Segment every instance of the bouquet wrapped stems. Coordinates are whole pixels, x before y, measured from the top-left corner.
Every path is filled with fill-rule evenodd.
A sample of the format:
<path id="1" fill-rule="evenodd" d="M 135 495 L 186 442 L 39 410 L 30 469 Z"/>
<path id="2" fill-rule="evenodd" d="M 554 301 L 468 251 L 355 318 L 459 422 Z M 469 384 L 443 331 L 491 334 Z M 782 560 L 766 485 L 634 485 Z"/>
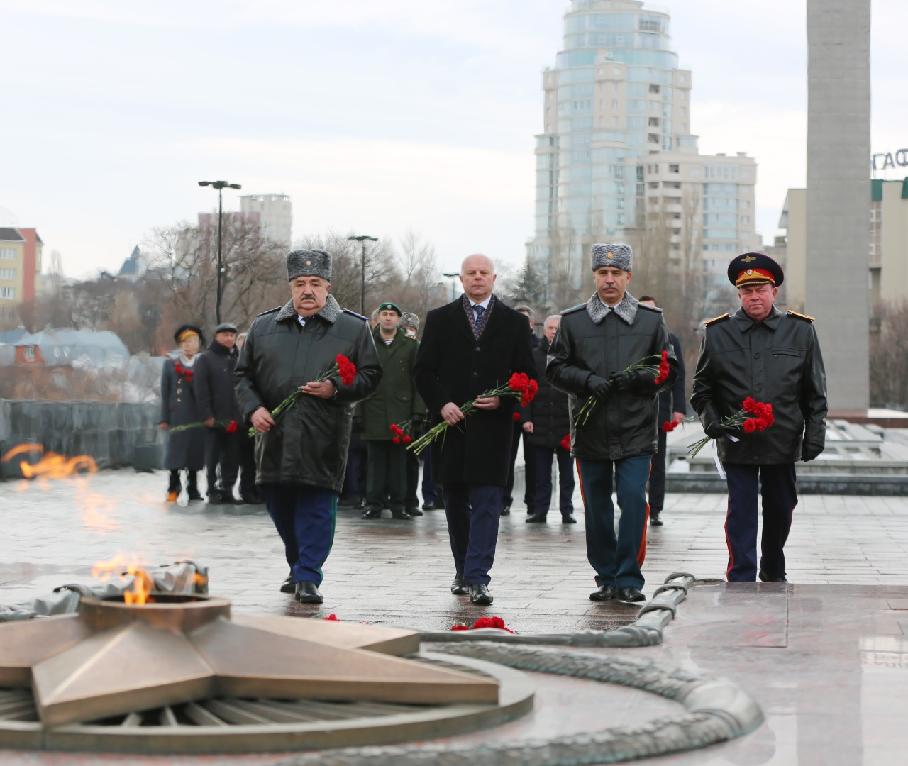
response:
<path id="1" fill-rule="evenodd" d="M 538 390 L 538 384 L 536 380 L 531 379 L 524 373 L 513 373 L 506 384 L 495 387 L 482 393 L 459 407 L 464 416 L 468 416 L 477 410 L 476 400 L 480 398 L 497 397 L 504 398 L 508 397 L 519 399 L 522 407 L 528 405 L 534 398 Z M 418 455 L 437 439 L 443 435 L 449 427 L 448 423 L 442 420 L 418 439 L 409 444 L 406 448 Z"/>
<path id="2" fill-rule="evenodd" d="M 355 365 L 349 358 L 342 354 L 338 354 L 333 364 L 317 376 L 313 382 L 321 382 L 337 374 L 341 379 L 342 384 L 350 386 L 354 382 L 357 370 Z M 270 413 L 275 420 L 298 401 L 301 397 L 305 395 L 301 388 L 298 388 L 276 406 Z M 257 434 L 255 427 L 250 427 L 247 434 L 251 438 Z"/>
<path id="3" fill-rule="evenodd" d="M 659 355 L 650 355 L 626 367 L 621 373 L 638 372 L 644 372 L 654 375 L 654 385 L 660 385 L 667 379 L 670 370 L 667 351 L 663 350 Z M 573 421 L 574 431 L 584 426 L 600 400 L 596 395 L 590 395 L 584 402 L 575 415 Z"/>

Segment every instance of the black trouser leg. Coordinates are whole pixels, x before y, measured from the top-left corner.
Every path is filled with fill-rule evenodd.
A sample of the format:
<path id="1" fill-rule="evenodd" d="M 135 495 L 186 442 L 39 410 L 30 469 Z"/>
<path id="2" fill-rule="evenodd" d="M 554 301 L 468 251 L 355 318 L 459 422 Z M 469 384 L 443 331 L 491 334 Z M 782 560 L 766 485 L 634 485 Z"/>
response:
<path id="1" fill-rule="evenodd" d="M 255 455 L 254 453 L 255 445 L 254 437 L 250 438 L 247 434 L 242 433 L 239 440 L 240 456 L 239 462 L 240 466 L 240 488 L 241 494 L 247 495 L 255 490 Z"/>
<path id="2" fill-rule="evenodd" d="M 550 506 L 552 490 L 552 465 L 554 450 L 543 446 L 531 447 L 534 472 L 536 482 L 533 508 L 528 510 L 537 515 L 547 515 Z"/>
<path id="3" fill-rule="evenodd" d="M 521 434 L 523 435 L 516 437 L 523 442 L 523 452 L 525 467 L 525 483 L 524 500 L 528 513 L 534 513 L 536 504 L 536 462 L 534 458 L 534 448 L 528 444 L 526 434 Z"/>
<path id="4" fill-rule="evenodd" d="M 559 447 L 555 450 L 557 459 L 559 478 L 560 494 L 559 503 L 561 515 L 565 516 L 569 515 L 574 511 L 572 500 L 575 487 L 574 468 L 574 464 L 569 451 Z"/>
<path id="5" fill-rule="evenodd" d="M 219 428 L 206 428 L 205 458 L 208 489 L 209 496 L 219 487 L 217 469 L 220 462 L 223 447 L 221 437 L 222 433 Z"/>
<path id="6" fill-rule="evenodd" d="M 174 469 L 169 472 L 168 492 L 181 492 L 181 483 L 178 469 Z"/>
<path id="7" fill-rule="evenodd" d="M 651 514 L 660 514 L 664 506 L 666 459 L 666 434 L 660 427 L 658 438 L 658 452 L 652 456 L 651 469 L 648 486 L 648 498 Z"/>
<path id="8" fill-rule="evenodd" d="M 418 508 L 419 504 L 419 499 L 417 495 L 417 490 L 419 482 L 420 462 L 418 457 L 410 451 L 406 451 L 406 487 L 405 504 L 406 508 Z"/>
<path id="9" fill-rule="evenodd" d="M 767 579 L 776 580 L 784 578 L 786 574 L 784 548 L 791 527 L 793 512 L 797 504 L 797 494 L 795 464 L 767 465 L 760 466 L 760 489 L 762 500 L 763 527 L 761 541 L 760 570 Z"/>

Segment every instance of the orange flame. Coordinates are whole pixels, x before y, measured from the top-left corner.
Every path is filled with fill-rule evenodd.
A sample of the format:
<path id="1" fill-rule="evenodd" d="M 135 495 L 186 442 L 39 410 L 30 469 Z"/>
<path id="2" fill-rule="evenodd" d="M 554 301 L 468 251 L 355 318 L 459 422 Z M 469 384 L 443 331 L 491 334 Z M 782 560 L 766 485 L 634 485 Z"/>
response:
<path id="1" fill-rule="evenodd" d="M 92 566 L 91 575 L 105 581 L 114 575 L 123 580 L 132 576 L 131 586 L 123 592 L 124 602 L 128 605 L 143 605 L 154 601 L 149 597 L 155 583 L 147 571 L 134 561 L 131 561 L 121 554 L 117 554 L 110 560 L 97 562 Z"/>
<path id="2" fill-rule="evenodd" d="M 7 462 L 20 455 L 41 452 L 42 456 L 37 462 L 31 463 L 24 460 L 19 462 L 20 471 L 25 478 L 36 478 L 59 479 L 66 478 L 78 473 L 96 473 L 98 469 L 95 461 L 90 455 L 79 455 L 69 458 L 59 454 L 49 451 L 45 454 L 43 445 L 35 443 L 24 443 L 16 446 L 7 451 L 2 457 L 0 461 Z"/>

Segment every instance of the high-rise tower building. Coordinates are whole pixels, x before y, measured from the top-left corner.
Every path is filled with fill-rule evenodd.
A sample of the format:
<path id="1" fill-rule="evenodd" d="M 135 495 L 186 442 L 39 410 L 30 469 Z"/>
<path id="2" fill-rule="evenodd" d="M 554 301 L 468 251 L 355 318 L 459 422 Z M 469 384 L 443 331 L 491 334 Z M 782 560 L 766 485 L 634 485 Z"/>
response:
<path id="1" fill-rule="evenodd" d="M 240 196 L 241 213 L 248 215 L 258 214 L 261 227 L 261 235 L 289 250 L 291 246 L 292 230 L 292 204 L 289 196 L 282 194 L 255 194 Z"/>
<path id="2" fill-rule="evenodd" d="M 670 219 L 665 234 L 676 245 L 683 238 L 704 250 L 718 245 L 709 229 L 719 211 L 705 209 L 705 193 L 718 191 L 717 183 L 734 184 L 734 193 L 727 193 L 730 206 L 723 213 L 723 251 L 728 247 L 728 260 L 737 249 L 754 245 L 753 187 L 757 173 L 754 161 L 741 155 L 708 157 L 698 154 L 697 137 L 690 133 L 691 72 L 678 67 L 678 56 L 671 48 L 668 13 L 647 9 L 640 0 L 572 0 L 564 18 L 564 48 L 557 56 L 555 66 L 543 72 L 544 106 L 543 132 L 535 138 L 537 159 L 535 236 L 528 244 L 528 259 L 550 284 L 560 281 L 575 289 L 588 281 L 588 251 L 592 242 L 622 240 L 639 243 L 653 216 Z M 668 198 L 683 196 L 685 200 L 684 213 Z M 718 177 L 709 175 L 718 167 Z M 738 187 L 749 185 L 749 192 Z"/>

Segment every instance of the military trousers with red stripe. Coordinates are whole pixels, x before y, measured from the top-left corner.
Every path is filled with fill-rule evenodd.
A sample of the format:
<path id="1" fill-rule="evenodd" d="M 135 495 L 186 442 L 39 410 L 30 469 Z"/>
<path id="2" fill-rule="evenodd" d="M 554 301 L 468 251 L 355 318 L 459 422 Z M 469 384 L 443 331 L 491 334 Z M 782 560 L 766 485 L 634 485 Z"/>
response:
<path id="1" fill-rule="evenodd" d="M 645 454 L 612 461 L 596 461 L 577 458 L 577 466 L 585 510 L 585 524 L 588 561 L 595 571 L 597 585 L 613 585 L 619 588 L 631 587 L 642 589 L 644 580 L 641 569 L 645 557 L 648 509 L 646 493 L 652 455 Z M 617 538 L 615 533 L 613 491 L 615 491 L 620 512 Z"/>
<path id="2" fill-rule="evenodd" d="M 797 504 L 795 464 L 755 465 L 723 463 L 729 494 L 725 528 L 729 556 L 726 577 L 729 582 L 755 582 L 758 573 L 757 544 L 759 509 L 757 504 L 762 496 L 763 526 L 759 567 L 760 579 L 767 581 L 782 581 L 785 577 L 785 564 L 784 547 L 791 527 L 793 511 Z"/>

